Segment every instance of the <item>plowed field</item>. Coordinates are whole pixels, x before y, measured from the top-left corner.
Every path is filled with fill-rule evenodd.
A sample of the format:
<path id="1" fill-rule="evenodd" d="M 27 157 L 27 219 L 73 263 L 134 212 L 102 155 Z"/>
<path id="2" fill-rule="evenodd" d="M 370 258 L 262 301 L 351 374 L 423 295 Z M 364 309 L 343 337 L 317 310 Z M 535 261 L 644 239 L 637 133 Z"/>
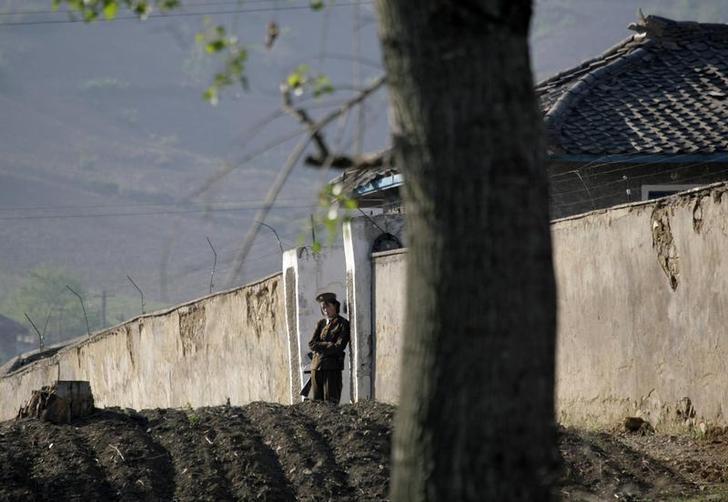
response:
<path id="1" fill-rule="evenodd" d="M 0 501 L 172 501 L 379 501 L 387 499 L 391 433 L 394 408 L 380 403 L 366 402 L 336 407 L 325 403 L 309 402 L 288 406 L 257 402 L 243 407 L 225 407 L 134 411 L 115 409 L 101 410 L 70 425 L 58 426 L 30 418 L 0 423 Z M 561 500 L 595 501 L 616 500 L 641 501 L 665 500 L 728 501 L 728 435 L 723 431 L 713 431 L 701 437 L 560 430 L 559 445 L 564 465 L 557 490 Z"/>

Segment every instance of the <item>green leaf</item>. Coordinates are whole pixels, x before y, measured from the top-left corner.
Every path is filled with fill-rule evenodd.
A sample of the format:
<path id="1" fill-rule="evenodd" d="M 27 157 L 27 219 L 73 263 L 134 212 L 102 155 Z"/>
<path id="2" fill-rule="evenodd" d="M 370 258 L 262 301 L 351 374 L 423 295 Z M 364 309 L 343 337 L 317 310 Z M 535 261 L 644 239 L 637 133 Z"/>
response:
<path id="1" fill-rule="evenodd" d="M 103 12 L 104 16 L 106 20 L 111 20 L 115 18 L 117 14 L 118 10 L 118 4 L 114 1 L 109 3 L 104 7 Z"/>
<path id="2" fill-rule="evenodd" d="M 322 246 L 320 242 L 319 241 L 315 241 L 312 245 L 312 252 L 315 253 L 320 253 L 322 249 Z"/>
<path id="3" fill-rule="evenodd" d="M 287 78 L 287 83 L 289 87 L 294 88 L 299 86 L 302 85 L 302 81 L 300 76 L 296 73 L 291 73 Z"/>
<path id="4" fill-rule="evenodd" d="M 303 64 L 299 66 L 287 77 L 286 81 L 287 85 L 291 88 L 297 88 L 302 87 L 306 83 L 307 79 L 308 72 L 310 71 L 310 66 Z"/>
<path id="5" fill-rule="evenodd" d="M 158 6 L 161 12 L 162 11 L 167 11 L 175 9 L 181 6 L 181 4 L 179 0 L 158 0 Z"/>
<path id="6" fill-rule="evenodd" d="M 90 22 L 94 21 L 97 17 L 97 13 L 94 11 L 90 9 L 85 9 L 83 12 L 83 17 L 85 22 Z"/>
<path id="7" fill-rule="evenodd" d="M 310 8 L 315 11 L 318 11 L 323 9 L 325 5 L 323 0 L 310 0 Z"/>
<path id="8" fill-rule="evenodd" d="M 208 42 L 206 46 L 206 51 L 211 54 L 216 53 L 221 51 L 225 48 L 226 44 L 223 39 L 219 39 Z"/>
<path id="9" fill-rule="evenodd" d="M 315 78 L 314 84 L 314 88 L 313 95 L 317 98 L 324 95 L 333 93 L 335 89 L 329 77 L 323 74 Z"/>
<path id="10" fill-rule="evenodd" d="M 57 12 L 61 5 L 61 0 L 52 0 L 51 4 L 51 8 L 53 12 Z"/>
<path id="11" fill-rule="evenodd" d="M 137 2 L 139 3 L 134 4 L 134 8 L 131 10 L 142 20 L 146 20 L 151 12 L 151 7 L 146 0 L 141 0 Z"/>
<path id="12" fill-rule="evenodd" d="M 204 91 L 203 95 L 203 99 L 209 103 L 213 106 L 217 106 L 219 102 L 218 90 L 216 86 L 211 85 Z"/>

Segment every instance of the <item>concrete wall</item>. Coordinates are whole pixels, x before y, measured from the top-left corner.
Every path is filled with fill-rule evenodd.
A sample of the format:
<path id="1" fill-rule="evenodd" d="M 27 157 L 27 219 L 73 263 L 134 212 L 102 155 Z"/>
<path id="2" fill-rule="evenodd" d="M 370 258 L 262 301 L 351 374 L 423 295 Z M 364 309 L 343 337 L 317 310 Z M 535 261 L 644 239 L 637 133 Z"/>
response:
<path id="1" fill-rule="evenodd" d="M 399 396 L 399 379 L 402 362 L 401 357 L 404 304 L 406 296 L 406 249 L 372 254 L 374 268 L 373 281 L 374 352 L 374 366 L 373 370 L 374 380 L 373 397 L 377 400 L 389 403 L 397 403 Z"/>
<path id="2" fill-rule="evenodd" d="M 285 327 L 282 276 L 278 274 L 244 287 L 210 296 L 173 309 L 140 317 L 67 346 L 51 357 L 39 360 L 0 378 L 0 420 L 12 418 L 33 390 L 52 383 L 57 379 L 90 381 L 97 407 L 114 406 L 141 408 L 217 405 L 225 403 L 229 397 L 231 404 L 242 404 L 257 400 L 290 403 L 290 375 L 288 341 Z"/>
<path id="3" fill-rule="evenodd" d="M 559 316 L 557 366 L 557 387 L 558 417 L 563 424 L 612 425 L 628 415 L 642 415 L 656 425 L 685 425 L 688 398 L 695 412 L 694 420 L 728 425 L 728 306 L 728 185 L 721 184 L 667 199 L 612 208 L 557 221 L 552 224 L 555 268 L 559 293 Z M 402 288 L 406 253 L 374 258 L 376 347 L 375 372 L 375 398 L 391 402 L 397 399 L 396 386 L 400 330 L 405 292 Z"/>
<path id="4" fill-rule="evenodd" d="M 292 379 L 296 387 L 292 389 L 292 401 L 298 401 L 303 399 L 299 391 L 309 375 L 304 375 L 304 369 L 310 364 L 308 343 L 318 322 L 322 317 L 319 304 L 315 299 L 317 295 L 323 292 L 334 292 L 342 305 L 341 315 L 347 317 L 348 311 L 345 292 L 345 261 L 343 247 L 326 247 L 319 253 L 311 253 L 308 248 L 302 247 L 284 252 L 283 266 L 288 317 L 288 333 L 291 341 L 290 345 L 293 356 Z M 350 357 L 346 357 L 343 375 L 341 403 L 348 403 L 351 399 L 351 368 Z M 351 346 L 346 350 L 351 355 Z"/>
<path id="5" fill-rule="evenodd" d="M 350 317 L 352 341 L 352 397 L 355 402 L 372 396 L 373 377 L 372 372 L 373 365 L 372 332 L 373 325 L 372 308 L 372 247 L 377 237 L 385 233 L 389 233 L 395 236 L 406 246 L 406 239 L 404 232 L 404 216 L 399 214 L 381 214 L 354 218 L 344 225 L 343 232 L 346 263 L 346 286 L 347 302 L 350 308 Z"/>
<path id="6" fill-rule="evenodd" d="M 722 184 L 656 202 L 621 207 L 559 221 L 553 225 L 555 264 L 559 293 L 558 403 L 560 420 L 569 423 L 612 423 L 629 414 L 642 414 L 655 423 L 674 421 L 689 397 L 696 412 L 696 419 L 727 424 L 728 388 L 724 383 L 728 370 L 728 203 L 727 186 Z"/>

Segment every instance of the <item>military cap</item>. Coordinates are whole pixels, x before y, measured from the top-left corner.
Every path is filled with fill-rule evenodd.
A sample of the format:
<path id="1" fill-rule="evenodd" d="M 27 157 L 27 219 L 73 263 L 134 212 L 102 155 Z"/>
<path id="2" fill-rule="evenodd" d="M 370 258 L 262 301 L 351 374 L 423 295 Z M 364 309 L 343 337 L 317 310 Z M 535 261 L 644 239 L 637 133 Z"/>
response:
<path id="1" fill-rule="evenodd" d="M 322 302 L 333 303 L 338 303 L 335 293 L 329 292 L 325 292 L 320 294 L 316 296 L 316 301 L 320 303 Z"/>

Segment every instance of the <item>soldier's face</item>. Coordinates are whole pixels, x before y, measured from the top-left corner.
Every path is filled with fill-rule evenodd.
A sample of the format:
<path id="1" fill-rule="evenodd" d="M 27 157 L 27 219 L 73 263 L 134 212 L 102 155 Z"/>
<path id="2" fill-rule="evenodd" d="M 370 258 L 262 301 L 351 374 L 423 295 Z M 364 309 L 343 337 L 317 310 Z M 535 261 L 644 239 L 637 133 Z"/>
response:
<path id="1" fill-rule="evenodd" d="M 336 310 L 335 305 L 329 303 L 323 302 L 321 302 L 321 310 L 322 314 L 329 318 L 333 318 L 336 314 Z"/>

